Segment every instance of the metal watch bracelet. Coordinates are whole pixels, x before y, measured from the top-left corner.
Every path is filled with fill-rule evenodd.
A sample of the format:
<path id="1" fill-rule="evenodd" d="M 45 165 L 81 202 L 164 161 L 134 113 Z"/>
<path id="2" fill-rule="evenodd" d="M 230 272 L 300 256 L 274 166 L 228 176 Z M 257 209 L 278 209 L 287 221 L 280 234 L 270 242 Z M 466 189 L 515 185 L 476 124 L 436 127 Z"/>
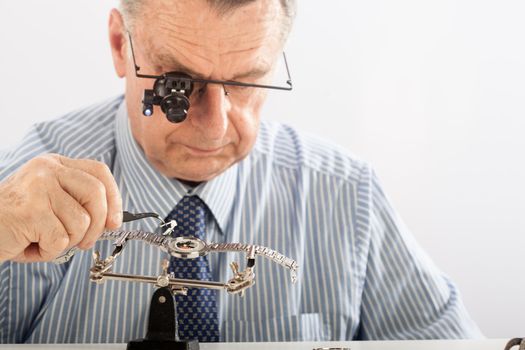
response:
<path id="1" fill-rule="evenodd" d="M 195 237 L 174 237 L 138 230 L 125 231 L 119 230 L 114 231 L 106 231 L 100 236 L 99 240 L 113 240 L 115 245 L 119 246 L 130 240 L 139 240 L 158 247 L 169 254 L 179 258 L 190 259 L 205 255 L 211 252 L 243 252 L 253 259 L 255 255 L 261 256 L 270 260 L 290 270 L 292 275 L 292 281 L 296 281 L 297 275 L 298 265 L 296 261 L 272 249 L 263 246 L 237 243 L 207 243 Z M 79 248 L 72 248 L 65 253 L 54 260 L 55 263 L 60 264 L 69 261 Z"/>

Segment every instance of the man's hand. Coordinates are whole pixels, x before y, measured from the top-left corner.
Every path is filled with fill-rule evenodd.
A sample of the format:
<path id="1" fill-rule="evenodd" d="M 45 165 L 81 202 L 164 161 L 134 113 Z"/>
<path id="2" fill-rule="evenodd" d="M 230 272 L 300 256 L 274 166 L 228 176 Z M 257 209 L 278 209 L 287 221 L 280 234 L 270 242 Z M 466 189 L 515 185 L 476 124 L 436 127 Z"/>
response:
<path id="1" fill-rule="evenodd" d="M 77 246 L 82 249 L 87 249 L 92 247 L 105 228 L 116 229 L 122 225 L 122 200 L 116 183 L 108 167 L 103 163 L 92 160 L 77 160 L 54 154 L 49 154 L 34 158 L 25 164 L 15 173 L 0 184 L 0 261 L 11 260 L 21 262 L 51 261 L 67 248 Z"/>

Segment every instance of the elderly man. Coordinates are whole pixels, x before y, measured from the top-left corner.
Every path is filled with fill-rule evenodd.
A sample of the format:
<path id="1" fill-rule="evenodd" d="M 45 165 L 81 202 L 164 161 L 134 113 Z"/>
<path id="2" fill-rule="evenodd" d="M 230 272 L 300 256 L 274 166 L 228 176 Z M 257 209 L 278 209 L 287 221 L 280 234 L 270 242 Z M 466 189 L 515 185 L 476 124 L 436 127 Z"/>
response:
<path id="1" fill-rule="evenodd" d="M 50 343 L 75 342 L 124 342 L 145 335 L 152 286 L 119 281 L 98 285 L 88 281 L 92 247 L 107 255 L 113 250 L 110 241 L 96 241 L 105 229 L 116 229 L 122 225 L 122 211 L 158 213 L 179 223 L 188 235 L 190 220 L 203 229 L 205 241 L 254 243 L 272 247 L 297 260 L 300 266 L 299 283 L 291 285 L 286 272 L 266 261 L 257 265 L 257 283 L 244 298 L 194 289 L 186 296 L 177 296 L 181 338 L 205 341 L 262 341 L 447 338 L 477 337 L 481 334 L 468 315 L 453 284 L 423 254 L 389 204 L 370 166 L 326 143 L 303 135 L 289 127 L 261 120 L 260 112 L 268 90 L 259 85 L 269 85 L 294 17 L 294 0 L 122 0 L 121 9 L 110 13 L 109 37 L 116 74 L 126 78 L 126 95 L 33 127 L 23 143 L 0 157 L 0 341 Z M 130 241 L 114 268 L 116 272 L 149 275 L 159 274 L 159 263 L 166 254 L 152 246 Z M 169 72 L 215 82 L 196 81 L 192 93 L 163 104 L 144 91 L 152 90 L 153 80 L 139 74 L 167 77 Z M 228 263 L 234 256 L 215 254 L 200 258 L 201 279 L 226 280 L 230 274 Z M 75 246 L 84 249 L 63 265 L 49 263 L 66 249 Z M 124 223 L 124 229 L 155 230 L 154 221 Z M 176 258 L 171 258 L 170 269 L 176 275 L 185 268 Z M 234 81 L 260 87 L 235 86 Z M 209 304 L 205 311 L 199 305 L 204 300 Z"/>

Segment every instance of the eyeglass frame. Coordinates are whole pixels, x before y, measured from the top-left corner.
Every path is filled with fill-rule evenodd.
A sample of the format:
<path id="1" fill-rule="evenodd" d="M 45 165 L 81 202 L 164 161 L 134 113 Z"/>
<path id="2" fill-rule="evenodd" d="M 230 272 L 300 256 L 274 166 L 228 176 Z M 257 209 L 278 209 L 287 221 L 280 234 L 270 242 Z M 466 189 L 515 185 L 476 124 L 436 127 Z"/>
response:
<path id="1" fill-rule="evenodd" d="M 193 77 L 187 78 L 188 81 L 193 83 L 212 84 L 216 84 L 226 86 L 233 86 L 248 87 L 269 89 L 290 91 L 293 89 L 293 85 L 289 68 L 285 52 L 283 50 L 283 55 L 287 76 L 286 84 L 289 86 L 280 86 L 261 84 L 247 83 L 236 81 L 226 81 L 214 79 L 209 79 L 195 78 Z M 167 72 L 160 75 L 155 75 L 143 74 L 139 73 L 140 68 L 141 67 L 137 65 L 134 50 L 131 34 L 128 32 L 129 39 L 132 57 L 135 70 L 135 74 L 137 78 L 157 79 L 161 79 L 170 73 L 175 73 L 173 72 Z M 225 89 L 225 91 L 228 96 L 228 92 Z"/>

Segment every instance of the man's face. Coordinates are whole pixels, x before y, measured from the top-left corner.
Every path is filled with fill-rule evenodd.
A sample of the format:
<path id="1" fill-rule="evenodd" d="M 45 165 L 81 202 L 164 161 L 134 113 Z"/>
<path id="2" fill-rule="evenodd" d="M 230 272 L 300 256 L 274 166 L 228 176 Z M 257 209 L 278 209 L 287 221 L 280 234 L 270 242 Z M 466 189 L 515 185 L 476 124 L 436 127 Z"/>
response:
<path id="1" fill-rule="evenodd" d="M 221 15 L 204 0 L 170 1 L 147 1 L 143 13 L 138 17 L 132 37 L 135 55 L 141 73 L 156 75 L 172 71 L 181 71 L 204 79 L 233 80 L 252 83 L 270 83 L 275 64 L 282 50 L 281 26 L 281 9 L 278 1 L 260 0 Z M 201 91 L 194 91 L 186 120 L 179 124 L 170 123 L 157 105 L 151 118 L 142 115 L 142 101 L 144 90 L 152 88 L 154 80 L 135 77 L 135 69 L 129 56 L 125 63 L 126 89 L 126 98 L 132 133 L 153 166 L 166 176 L 196 182 L 210 180 L 247 155 L 255 142 L 259 125 L 259 115 L 266 93 L 263 89 L 249 88 L 226 88 L 231 95 L 226 96 L 222 85 L 209 84 Z"/>

